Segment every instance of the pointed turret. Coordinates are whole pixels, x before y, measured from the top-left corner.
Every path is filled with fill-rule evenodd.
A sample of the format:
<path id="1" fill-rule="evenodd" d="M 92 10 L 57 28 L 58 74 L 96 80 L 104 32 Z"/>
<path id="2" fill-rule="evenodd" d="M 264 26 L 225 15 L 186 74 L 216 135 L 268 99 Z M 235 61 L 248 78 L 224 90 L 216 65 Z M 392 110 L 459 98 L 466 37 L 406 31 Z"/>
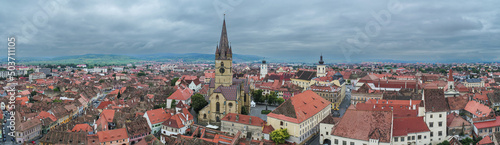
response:
<path id="1" fill-rule="evenodd" d="M 220 51 L 218 45 L 216 45 L 216 50 L 215 54 L 216 58 L 219 58 L 220 55 Z"/>

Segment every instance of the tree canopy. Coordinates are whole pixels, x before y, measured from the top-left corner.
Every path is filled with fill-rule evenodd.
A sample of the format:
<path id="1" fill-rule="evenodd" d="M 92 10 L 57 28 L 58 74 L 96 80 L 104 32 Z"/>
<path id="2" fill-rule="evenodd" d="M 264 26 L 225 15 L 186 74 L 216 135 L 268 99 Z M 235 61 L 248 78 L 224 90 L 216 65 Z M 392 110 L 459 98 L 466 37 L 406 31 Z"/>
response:
<path id="1" fill-rule="evenodd" d="M 193 95 L 191 98 L 191 103 L 192 101 L 191 105 L 194 111 L 197 113 L 207 105 L 208 105 L 208 103 L 203 96 L 203 95 L 196 93 L 198 94 Z"/>
<path id="2" fill-rule="evenodd" d="M 275 142 L 275 143 L 279 143 L 281 144 L 286 142 L 284 141 L 290 137 L 289 133 L 288 133 L 286 128 L 283 129 L 280 129 L 272 131 L 270 135 L 271 136 L 271 140 Z"/>

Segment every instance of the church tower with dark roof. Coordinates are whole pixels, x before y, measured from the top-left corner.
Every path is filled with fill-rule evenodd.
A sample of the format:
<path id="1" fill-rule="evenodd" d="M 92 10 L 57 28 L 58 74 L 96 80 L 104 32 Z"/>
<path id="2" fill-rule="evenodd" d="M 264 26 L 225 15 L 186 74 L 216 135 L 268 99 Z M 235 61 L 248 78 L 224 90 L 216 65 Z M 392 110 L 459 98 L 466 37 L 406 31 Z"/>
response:
<path id="1" fill-rule="evenodd" d="M 320 56 L 320 60 L 317 66 L 317 70 L 316 77 L 322 77 L 326 76 L 326 72 L 324 63 L 322 55 Z"/>
<path id="2" fill-rule="evenodd" d="M 222 85 L 223 86 L 228 86 L 232 85 L 232 75 L 233 77 L 232 68 L 232 49 L 229 43 L 227 35 L 225 19 L 224 17 L 221 35 L 220 39 L 219 44 L 216 48 L 215 57 L 215 88 L 217 88 Z"/>

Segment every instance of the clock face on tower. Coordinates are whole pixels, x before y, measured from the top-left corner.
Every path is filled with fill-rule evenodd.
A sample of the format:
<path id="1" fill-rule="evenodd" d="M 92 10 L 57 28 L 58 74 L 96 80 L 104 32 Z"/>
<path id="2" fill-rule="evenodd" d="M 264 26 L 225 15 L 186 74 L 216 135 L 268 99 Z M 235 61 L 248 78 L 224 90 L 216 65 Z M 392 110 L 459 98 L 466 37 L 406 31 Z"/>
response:
<path id="1" fill-rule="evenodd" d="M 224 68 L 220 68 L 219 71 L 220 73 L 224 73 L 225 71 L 225 69 Z"/>

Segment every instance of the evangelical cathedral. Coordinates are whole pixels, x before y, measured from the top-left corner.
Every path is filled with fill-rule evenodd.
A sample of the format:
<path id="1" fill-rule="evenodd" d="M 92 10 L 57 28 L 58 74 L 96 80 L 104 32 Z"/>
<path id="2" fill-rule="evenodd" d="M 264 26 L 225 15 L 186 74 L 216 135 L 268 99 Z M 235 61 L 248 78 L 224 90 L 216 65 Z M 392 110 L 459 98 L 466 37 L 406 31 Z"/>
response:
<path id="1" fill-rule="evenodd" d="M 215 78 L 210 80 L 209 91 L 209 104 L 199 111 L 198 117 L 199 121 L 197 122 L 204 124 L 211 124 L 220 125 L 220 121 L 226 114 L 231 113 L 235 113 L 240 114 L 244 113 L 249 114 L 250 110 L 250 104 L 251 100 L 250 91 L 249 85 L 247 79 L 237 79 L 233 78 L 232 55 L 232 49 L 229 44 L 226 29 L 225 18 L 223 21 L 222 31 L 219 44 L 216 48 L 215 55 Z"/>

